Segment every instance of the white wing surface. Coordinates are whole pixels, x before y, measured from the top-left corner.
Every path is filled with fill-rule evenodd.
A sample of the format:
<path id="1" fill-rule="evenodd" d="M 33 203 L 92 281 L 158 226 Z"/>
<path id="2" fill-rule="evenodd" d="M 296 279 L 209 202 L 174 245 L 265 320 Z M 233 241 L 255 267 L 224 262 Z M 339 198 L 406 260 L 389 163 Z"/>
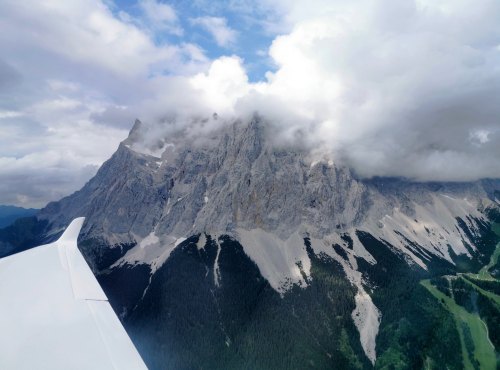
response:
<path id="1" fill-rule="evenodd" d="M 0 369 L 93 369 L 147 369 L 129 337 L 111 307 L 103 291 L 77 247 L 77 240 L 84 218 L 77 218 L 71 223 L 58 241 L 7 257 L 0 260 Z"/>

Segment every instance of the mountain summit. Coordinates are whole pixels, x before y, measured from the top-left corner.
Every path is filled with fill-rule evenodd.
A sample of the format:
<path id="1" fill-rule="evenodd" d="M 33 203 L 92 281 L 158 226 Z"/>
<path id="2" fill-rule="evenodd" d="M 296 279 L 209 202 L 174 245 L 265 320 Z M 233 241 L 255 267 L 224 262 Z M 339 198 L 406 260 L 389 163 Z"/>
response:
<path id="1" fill-rule="evenodd" d="M 161 136 L 137 120 L 127 139 L 81 190 L 44 208 L 36 217 L 40 238 L 50 238 L 77 216 L 87 217 L 78 243 L 149 368 L 209 369 L 260 368 L 364 368 L 394 366 L 401 361 L 412 367 L 422 367 L 424 362 L 452 368 L 461 367 L 455 351 L 461 351 L 461 343 L 451 316 L 421 281 L 476 270 L 487 264 L 499 238 L 489 228 L 498 218 L 500 181 L 487 180 L 469 183 L 416 183 L 400 179 L 359 179 L 351 170 L 326 157 L 313 157 L 309 150 L 273 140 L 273 131 L 257 116 L 247 122 L 239 121 L 204 132 L 200 137 L 192 133 Z M 442 336 L 449 336 L 449 343 L 443 343 Z"/>

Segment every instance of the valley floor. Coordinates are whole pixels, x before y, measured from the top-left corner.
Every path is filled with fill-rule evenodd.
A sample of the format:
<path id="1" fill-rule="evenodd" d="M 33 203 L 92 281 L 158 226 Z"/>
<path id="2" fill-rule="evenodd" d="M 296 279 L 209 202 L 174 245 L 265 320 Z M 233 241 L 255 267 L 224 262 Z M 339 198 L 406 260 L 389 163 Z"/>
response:
<path id="1" fill-rule="evenodd" d="M 497 265 L 500 254 L 500 242 L 491 257 L 490 263 L 482 268 L 477 274 L 469 273 L 463 273 L 456 276 L 444 276 L 435 280 L 424 280 L 420 283 L 451 313 L 455 321 L 461 344 L 464 369 L 478 369 L 482 370 L 497 369 L 499 365 L 498 358 L 498 339 L 500 308 L 500 281 L 489 272 Z M 500 235 L 500 224 L 494 224 L 494 231 Z"/>

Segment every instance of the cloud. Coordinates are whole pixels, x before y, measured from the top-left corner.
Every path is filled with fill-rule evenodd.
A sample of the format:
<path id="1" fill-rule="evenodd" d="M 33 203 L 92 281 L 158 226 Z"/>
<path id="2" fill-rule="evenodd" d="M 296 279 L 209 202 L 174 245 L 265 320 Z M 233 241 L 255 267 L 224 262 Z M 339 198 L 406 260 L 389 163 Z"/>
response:
<path id="1" fill-rule="evenodd" d="M 116 149 L 120 137 L 126 135 L 122 130 L 109 128 L 105 126 L 97 127 L 85 119 L 86 115 L 82 108 L 58 102 L 48 102 L 45 106 L 37 108 L 44 111 L 43 115 L 53 117 L 60 116 L 60 109 L 66 110 L 66 116 L 71 118 L 71 126 L 57 119 L 48 127 L 33 121 L 28 117 L 19 117 L 7 120 L 0 120 L 1 127 L 0 140 L 2 144 L 0 151 L 0 203 L 5 204 L 16 204 L 22 206 L 40 207 L 46 204 L 48 200 L 56 200 L 78 189 L 95 173 L 102 162 L 103 156 L 110 156 Z"/>
<path id="2" fill-rule="evenodd" d="M 500 10 L 500 2 L 486 0 L 477 2 L 463 1 L 340 1 L 333 2 L 320 0 L 306 3 L 298 1 L 275 2 L 274 14 L 284 14 L 282 28 L 290 27 L 288 32 L 275 38 L 268 52 L 277 68 L 275 72 L 268 72 L 266 80 L 258 83 L 249 83 L 242 69 L 234 68 L 238 60 L 221 59 L 213 62 L 214 69 L 228 72 L 207 74 L 195 79 L 211 105 L 231 114 L 244 115 L 257 110 L 287 138 L 300 138 L 320 155 L 328 155 L 340 163 L 352 167 L 359 176 L 401 176 L 420 181 L 465 181 L 488 177 L 500 177 L 498 161 L 500 154 L 500 107 L 495 100 L 500 92 L 500 27 L 495 16 Z M 224 83 L 231 87 L 225 92 Z"/>
<path id="3" fill-rule="evenodd" d="M 0 60 L 0 92 L 8 89 L 16 84 L 20 82 L 20 75 L 15 68 L 10 65 L 1 59 Z"/>
<path id="4" fill-rule="evenodd" d="M 244 83 L 233 90 L 249 92 L 237 100 L 232 110 L 241 113 L 258 110 L 289 137 L 297 137 L 293 133 L 301 133 L 301 139 L 322 155 L 326 153 L 340 163 L 350 166 L 362 177 L 381 176 L 403 176 L 417 180 L 459 181 L 500 176 L 498 161 L 500 154 L 500 107 L 495 101 L 500 92 L 500 26 L 495 16 L 500 10 L 500 3 L 493 1 L 385 1 L 291 2 L 287 5 L 281 4 L 288 13 L 285 18 L 294 24 L 289 33 L 277 36 L 268 51 L 277 67 L 276 71 L 268 73 L 266 81 L 254 84 Z"/>
<path id="5" fill-rule="evenodd" d="M 226 112 L 230 112 L 236 114 L 233 110 L 237 101 L 248 93 L 250 86 L 248 83 L 248 78 L 242 65 L 242 60 L 235 56 L 231 57 L 222 57 L 214 61 L 211 65 L 207 73 L 201 73 L 194 76 L 190 79 L 190 83 L 193 88 L 202 92 L 204 100 L 213 111 Z"/>
<path id="6" fill-rule="evenodd" d="M 481 145 L 486 143 L 490 141 L 489 135 L 490 137 L 491 132 L 487 130 L 483 130 L 479 129 L 480 130 L 471 131 L 469 135 L 470 140 L 478 145 Z"/>
<path id="7" fill-rule="evenodd" d="M 0 117 L 0 143 L 0 203 L 40 207 L 50 200 L 56 200 L 80 188 L 96 171 L 104 159 L 110 156 L 116 149 L 120 139 L 126 136 L 127 131 L 122 128 L 116 128 L 105 125 L 97 125 L 89 119 L 90 114 L 99 109 L 96 102 L 72 99 L 63 97 L 40 100 L 20 112 L 11 112 Z"/>
<path id="8" fill-rule="evenodd" d="M 290 33 L 276 38 L 269 52 L 278 66 L 278 71 L 272 74 L 260 93 L 285 100 L 312 131 L 308 139 L 333 153 L 335 157 L 353 167 L 361 176 L 404 176 L 419 180 L 470 180 L 482 177 L 500 177 L 500 167 L 495 163 L 500 153 L 499 136 L 490 135 L 488 144 L 479 148 L 469 142 L 470 132 L 480 130 L 499 131 L 500 107 L 493 100 L 500 92 L 500 74 L 496 66 L 500 60 L 500 27 L 494 16 L 500 9 L 500 4 L 494 1 L 462 2 L 385 1 L 357 1 L 350 4 L 339 2 L 321 14 L 310 14 L 304 9 L 305 18 L 297 22 Z"/>
<path id="9" fill-rule="evenodd" d="M 114 12 L 101 0 L 69 0 L 64 2 L 6 1 L 0 2 L 0 45 L 3 51 L 0 61 L 0 165 L 0 203 L 22 201 L 24 205 L 38 205 L 77 189 L 100 163 L 112 153 L 136 117 L 152 125 L 151 138 L 181 129 L 186 132 L 206 131 L 234 118 L 260 112 L 283 140 L 309 146 L 314 155 L 332 157 L 337 163 L 349 166 L 360 176 L 403 176 L 420 181 L 435 180 L 458 181 L 500 176 L 500 106 L 497 102 L 500 91 L 500 43 L 499 2 L 495 0 L 310 0 L 259 0 L 252 2 L 230 0 L 211 6 L 209 14 L 178 14 L 171 5 L 151 0 L 139 0 L 140 14 L 126 13 L 124 9 Z M 223 11 L 226 7 L 232 12 L 241 12 L 241 18 L 275 37 L 266 54 L 254 57 L 269 58 L 275 67 L 258 82 L 250 82 L 245 68 L 256 60 L 244 60 L 236 51 L 245 49 L 242 31 L 228 27 L 236 22 Z M 222 48 L 230 46 L 236 55 L 219 55 L 210 61 L 202 47 L 186 41 L 189 27 L 203 27 Z M 185 37 L 176 43 L 158 42 L 164 32 Z M 196 126 L 199 117 L 210 117 L 215 110 L 220 120 L 209 119 Z M 40 184 L 36 190 L 30 183 Z"/>
<path id="10" fill-rule="evenodd" d="M 236 41 L 238 33 L 227 25 L 227 19 L 220 17 L 204 16 L 204 17 L 191 18 L 191 23 L 199 26 L 203 28 L 210 33 L 218 45 L 222 47 L 228 47 L 234 44 Z"/>
<path id="11" fill-rule="evenodd" d="M 153 26 L 156 30 L 165 30 L 171 33 L 179 36 L 183 35 L 183 29 L 179 24 L 177 15 L 173 7 L 165 3 L 162 3 L 155 0 L 140 0 L 138 4 L 145 15 L 149 25 Z"/>
<path id="12" fill-rule="evenodd" d="M 119 142 L 125 138 L 134 119 L 143 113 L 142 109 L 153 96 L 164 96 L 159 92 L 166 90 L 158 83 L 164 75 L 173 74 L 190 76 L 206 69 L 208 61 L 202 49 L 185 41 L 177 44 L 157 43 L 149 28 L 142 27 L 140 21 L 116 17 L 106 4 L 98 0 L 70 0 L 62 2 L 14 1 L 7 0 L 0 3 L 0 21 L 2 28 L 0 43 L 3 52 L 0 61 L 0 165 L 0 204 L 11 203 L 28 206 L 41 206 L 48 201 L 55 200 L 80 188 L 98 166 L 114 152 Z M 158 6 L 157 21 L 175 25 L 174 17 L 167 19 L 166 4 L 145 2 L 145 7 Z"/>

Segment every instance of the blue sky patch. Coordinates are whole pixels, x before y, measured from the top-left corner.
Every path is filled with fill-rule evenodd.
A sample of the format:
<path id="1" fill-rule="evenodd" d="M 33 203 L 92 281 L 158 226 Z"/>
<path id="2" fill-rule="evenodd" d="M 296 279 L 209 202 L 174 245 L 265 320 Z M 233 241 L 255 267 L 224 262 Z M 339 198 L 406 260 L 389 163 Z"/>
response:
<path id="1" fill-rule="evenodd" d="M 148 20 L 142 4 L 147 1 L 125 0 L 118 0 L 108 5 L 115 15 L 122 19 L 128 16 L 135 22 L 140 22 L 139 26 L 148 28 L 157 44 L 177 44 L 188 43 L 195 44 L 203 50 L 206 56 L 212 60 L 225 55 L 236 55 L 242 58 L 250 81 L 253 82 L 265 80 L 265 72 L 273 71 L 275 67 L 268 55 L 268 50 L 276 34 L 266 29 L 265 24 L 266 14 L 254 5 L 246 5 L 242 3 L 225 1 L 211 2 L 203 0 L 191 1 L 169 1 L 157 2 L 172 7 L 177 19 L 172 22 L 172 28 L 157 28 Z M 234 40 L 225 44 L 218 43 L 214 35 L 198 20 L 206 18 L 216 18 L 223 19 L 228 30 L 234 32 Z"/>

